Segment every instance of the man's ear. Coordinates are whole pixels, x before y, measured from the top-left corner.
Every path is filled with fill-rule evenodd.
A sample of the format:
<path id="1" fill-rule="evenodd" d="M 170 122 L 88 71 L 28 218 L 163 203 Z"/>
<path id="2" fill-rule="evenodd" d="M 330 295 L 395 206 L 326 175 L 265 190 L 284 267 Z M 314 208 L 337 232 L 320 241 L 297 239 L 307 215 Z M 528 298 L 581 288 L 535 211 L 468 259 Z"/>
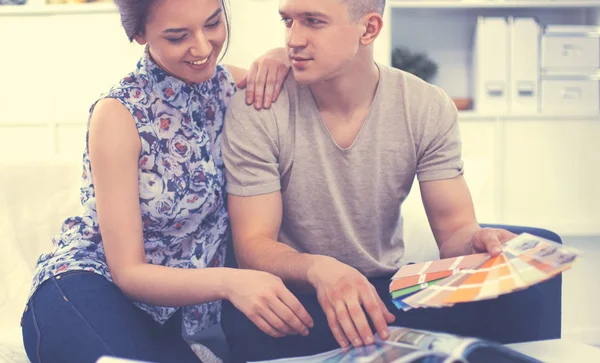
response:
<path id="1" fill-rule="evenodd" d="M 135 37 L 134 35 L 134 40 L 140 45 L 145 45 L 147 42 L 146 37 L 143 35 L 136 35 Z"/>
<path id="2" fill-rule="evenodd" d="M 382 29 L 383 25 L 383 20 L 381 14 L 373 12 L 365 15 L 361 18 L 359 22 L 363 31 L 360 38 L 361 44 L 365 45 L 369 45 L 373 43 L 380 33 Z"/>

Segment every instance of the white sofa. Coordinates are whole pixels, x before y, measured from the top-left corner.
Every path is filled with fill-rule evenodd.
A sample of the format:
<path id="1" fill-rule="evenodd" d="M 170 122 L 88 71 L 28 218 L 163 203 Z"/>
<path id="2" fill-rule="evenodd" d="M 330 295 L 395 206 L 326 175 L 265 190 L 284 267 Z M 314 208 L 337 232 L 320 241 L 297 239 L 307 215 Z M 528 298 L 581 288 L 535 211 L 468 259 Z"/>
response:
<path id="1" fill-rule="evenodd" d="M 74 159 L 53 159 L 21 162 L 0 162 L 0 318 L 0 362 L 28 362 L 22 346 L 20 320 L 31 283 L 32 273 L 37 257 L 51 248 L 51 235 L 57 232 L 63 218 L 79 211 L 78 183 L 81 173 L 81 164 Z"/>
<path id="2" fill-rule="evenodd" d="M 22 345 L 20 319 L 30 287 L 33 268 L 39 255 L 51 249 L 51 236 L 56 233 L 65 217 L 76 214 L 80 211 L 79 196 L 80 177 L 82 168 L 79 156 L 65 158 L 54 158 L 43 160 L 32 160 L 17 162 L 0 160 L 0 340 L 0 362 L 28 362 Z M 423 261 L 438 258 L 438 252 L 421 202 L 418 185 L 415 185 L 403 208 L 407 261 Z M 476 166 L 465 175 L 472 193 L 475 197 L 480 192 L 487 174 L 484 160 L 465 161 L 466 167 Z"/>

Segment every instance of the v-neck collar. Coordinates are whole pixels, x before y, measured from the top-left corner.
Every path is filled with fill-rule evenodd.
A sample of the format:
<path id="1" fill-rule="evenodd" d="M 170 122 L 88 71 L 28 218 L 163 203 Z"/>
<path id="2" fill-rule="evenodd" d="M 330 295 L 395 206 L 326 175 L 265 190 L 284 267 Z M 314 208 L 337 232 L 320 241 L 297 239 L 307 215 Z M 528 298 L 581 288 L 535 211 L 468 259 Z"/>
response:
<path id="1" fill-rule="evenodd" d="M 367 126 L 372 115 L 374 107 L 378 102 L 383 87 L 384 73 L 381 66 L 379 64 L 375 63 L 379 71 L 379 79 L 377 84 L 375 93 L 368 112 L 361 126 L 359 131 L 350 145 L 346 148 L 340 147 L 324 121 L 321 115 L 313 95 L 308 85 L 299 85 L 300 91 L 302 94 L 302 98 L 310 100 L 310 108 L 314 114 L 321 126 L 329 136 L 332 143 L 340 152 L 348 152 L 352 150 L 358 142 L 363 131 Z"/>

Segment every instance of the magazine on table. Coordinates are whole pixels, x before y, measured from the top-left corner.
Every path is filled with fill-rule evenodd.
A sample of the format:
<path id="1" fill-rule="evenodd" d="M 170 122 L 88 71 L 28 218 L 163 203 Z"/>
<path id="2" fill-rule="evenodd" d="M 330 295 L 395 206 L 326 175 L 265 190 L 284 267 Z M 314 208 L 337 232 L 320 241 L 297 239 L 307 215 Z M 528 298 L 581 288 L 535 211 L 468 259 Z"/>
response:
<path id="1" fill-rule="evenodd" d="M 381 340 L 376 334 L 374 344 L 357 348 L 353 347 L 347 348 L 341 348 L 310 356 L 280 359 L 265 361 L 256 361 L 252 363 L 315 363 L 319 362 L 334 363 L 350 362 L 367 363 L 482 363 L 541 363 L 540 361 L 522 354 L 500 344 L 482 339 L 462 337 L 450 334 L 398 327 L 389 327 L 390 337 L 386 340 Z"/>

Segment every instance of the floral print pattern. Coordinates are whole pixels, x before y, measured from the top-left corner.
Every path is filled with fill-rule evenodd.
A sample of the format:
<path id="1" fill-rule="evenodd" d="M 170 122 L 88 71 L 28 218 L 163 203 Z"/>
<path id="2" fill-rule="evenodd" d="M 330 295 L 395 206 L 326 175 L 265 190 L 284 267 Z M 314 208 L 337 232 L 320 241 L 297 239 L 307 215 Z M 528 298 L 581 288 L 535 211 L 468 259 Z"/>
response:
<path id="1" fill-rule="evenodd" d="M 139 198 L 142 214 L 144 247 L 148 263 L 179 268 L 223 267 L 226 241 L 228 237 L 228 217 L 226 211 L 224 166 L 221 154 L 221 137 L 226 108 L 236 89 L 230 73 L 219 65 L 213 77 L 204 83 L 190 85 L 168 74 L 155 63 L 146 51 L 135 69 L 101 98 L 116 98 L 132 113 L 142 144 L 139 160 Z M 87 270 L 101 275 L 112 281 L 107 265 L 97 216 L 89 154 L 87 145 L 83 155 L 83 170 L 81 192 L 81 202 L 84 208 L 83 215 L 66 219 L 59 234 L 53 237 L 54 248 L 51 253 L 40 256 L 36 269 L 31 294 L 48 278 L 67 271 Z M 192 335 L 209 326 L 218 323 L 220 312 L 220 301 L 182 308 L 183 323 L 187 334 Z M 162 325 L 178 308 L 156 306 L 139 302 L 133 302 Z"/>

